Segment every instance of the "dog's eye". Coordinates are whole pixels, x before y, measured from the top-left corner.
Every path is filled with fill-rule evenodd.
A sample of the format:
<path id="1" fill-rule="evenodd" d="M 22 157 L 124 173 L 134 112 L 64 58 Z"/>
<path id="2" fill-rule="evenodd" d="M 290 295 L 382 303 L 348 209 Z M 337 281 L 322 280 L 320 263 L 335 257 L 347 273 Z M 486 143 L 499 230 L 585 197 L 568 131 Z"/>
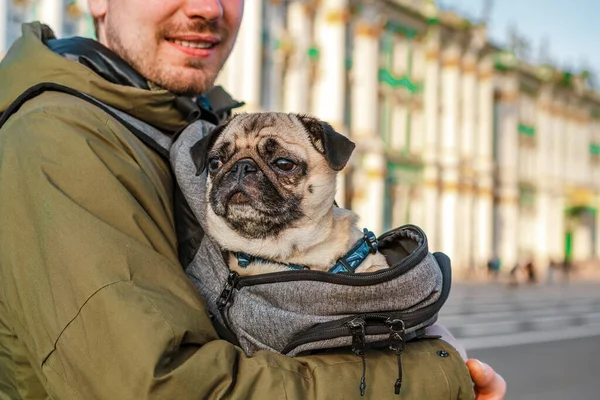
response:
<path id="1" fill-rule="evenodd" d="M 297 165 L 293 162 L 287 159 L 283 158 L 277 158 L 274 163 L 276 167 L 283 171 L 284 171 L 288 172 L 293 170 L 296 166 Z"/>
<path id="2" fill-rule="evenodd" d="M 219 169 L 223 164 L 221 160 L 218 158 L 211 158 L 209 161 L 209 170 L 211 171 L 215 171 Z"/>

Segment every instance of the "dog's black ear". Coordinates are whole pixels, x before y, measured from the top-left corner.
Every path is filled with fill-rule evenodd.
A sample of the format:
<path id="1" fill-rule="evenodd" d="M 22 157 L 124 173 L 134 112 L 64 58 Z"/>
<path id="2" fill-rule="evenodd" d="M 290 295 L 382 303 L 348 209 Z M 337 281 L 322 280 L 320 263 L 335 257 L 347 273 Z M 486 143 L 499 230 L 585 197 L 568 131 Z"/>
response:
<path id="1" fill-rule="evenodd" d="M 300 121 L 307 131 L 311 139 L 313 144 L 317 150 L 324 154 L 329 166 L 336 171 L 342 170 L 348 161 L 356 145 L 345 136 L 335 131 L 332 126 L 327 123 L 306 115 L 297 115 Z"/>
<path id="2" fill-rule="evenodd" d="M 207 156 L 209 151 L 212 147 L 216 140 L 219 136 L 224 130 L 228 123 L 228 121 L 216 127 L 205 136 L 193 145 L 190 149 L 191 158 L 194 163 L 196 167 L 196 175 L 200 175 L 205 170 L 207 163 Z"/>

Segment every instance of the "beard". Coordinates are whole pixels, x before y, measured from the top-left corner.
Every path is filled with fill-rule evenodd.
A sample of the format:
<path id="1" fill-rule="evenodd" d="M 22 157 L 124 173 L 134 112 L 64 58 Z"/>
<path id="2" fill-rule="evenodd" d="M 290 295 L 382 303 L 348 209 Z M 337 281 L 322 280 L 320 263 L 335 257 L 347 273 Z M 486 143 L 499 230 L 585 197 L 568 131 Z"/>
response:
<path id="1" fill-rule="evenodd" d="M 167 40 L 169 33 L 182 32 L 189 32 L 215 35 L 221 39 L 215 54 L 218 62 L 190 57 L 184 61 L 184 65 L 179 65 L 175 68 L 169 65 L 168 61 L 158 55 L 154 58 L 148 56 L 148 52 L 144 50 L 144 42 L 133 37 L 129 45 L 124 44 L 122 36 L 118 32 L 117 24 L 106 24 L 106 39 L 111 49 L 146 79 L 156 85 L 173 93 L 180 95 L 192 96 L 204 93 L 212 87 L 217 76 L 233 46 L 233 40 L 228 42 L 229 34 L 226 29 L 220 29 L 214 24 L 201 20 L 187 24 L 171 24 L 160 29 L 153 40 L 153 44 L 158 44 Z"/>

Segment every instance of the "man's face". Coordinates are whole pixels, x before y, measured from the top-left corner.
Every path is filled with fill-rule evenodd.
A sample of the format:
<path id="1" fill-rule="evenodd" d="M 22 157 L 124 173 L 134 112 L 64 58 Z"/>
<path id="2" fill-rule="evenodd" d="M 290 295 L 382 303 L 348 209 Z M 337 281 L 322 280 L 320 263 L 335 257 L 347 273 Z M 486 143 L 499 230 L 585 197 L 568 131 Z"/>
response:
<path id="1" fill-rule="evenodd" d="M 166 89 L 179 94 L 198 94 L 210 89 L 232 48 L 241 22 L 244 0 L 89 0 L 91 14 L 98 19 L 100 42 L 115 52 L 147 79 Z"/>

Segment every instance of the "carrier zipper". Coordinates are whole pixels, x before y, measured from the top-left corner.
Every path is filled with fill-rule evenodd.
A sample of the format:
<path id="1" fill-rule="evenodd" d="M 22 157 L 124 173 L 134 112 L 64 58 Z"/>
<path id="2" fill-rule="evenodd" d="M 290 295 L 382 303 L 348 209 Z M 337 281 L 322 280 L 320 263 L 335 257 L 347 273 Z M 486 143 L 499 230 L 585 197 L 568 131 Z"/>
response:
<path id="1" fill-rule="evenodd" d="M 364 319 L 360 318 L 356 318 L 348 322 L 348 326 L 350 329 L 352 336 L 352 350 L 355 355 L 361 357 L 362 361 L 363 370 L 361 379 L 359 387 L 361 396 L 364 396 L 366 388 L 366 365 L 365 354 L 366 338 L 365 327 L 366 323 Z"/>
<path id="2" fill-rule="evenodd" d="M 357 282 L 374 280 L 383 281 L 389 276 L 398 276 L 406 271 L 398 266 L 393 268 L 387 268 L 376 272 L 355 274 L 347 273 L 337 274 L 333 275 L 328 272 L 309 270 L 276 272 L 263 274 L 252 276 L 245 276 L 240 279 L 239 286 L 242 287 L 276 282 L 280 283 L 289 281 L 306 280 L 322 281 L 343 284 L 359 284 Z M 377 240 L 381 240 L 392 235 L 397 234 L 399 229 L 403 229 L 410 230 L 418 235 L 423 237 L 424 239 L 417 249 L 402 260 L 402 266 L 411 265 L 415 259 L 426 257 L 428 251 L 426 238 L 424 234 L 420 228 L 413 226 L 407 226 L 383 234 Z"/>
<path id="3" fill-rule="evenodd" d="M 297 347 L 304 344 L 343 336 L 347 336 L 352 333 L 349 327 L 349 322 L 356 319 L 355 317 L 345 322 L 340 320 L 330 322 L 329 324 L 334 323 L 339 325 L 297 336 L 290 341 L 282 351 L 283 354 L 287 354 Z M 381 335 L 389 332 L 389 328 L 385 322 L 391 318 L 395 319 L 400 317 L 404 321 L 409 328 L 419 323 L 423 322 L 421 316 L 421 309 L 410 313 L 398 315 L 396 312 L 392 318 L 389 314 L 365 314 L 358 317 L 365 321 L 365 335 Z M 371 325 L 367 323 L 372 320 L 380 321 L 382 325 Z"/>
<path id="4" fill-rule="evenodd" d="M 394 393 L 399 396 L 402 383 L 402 367 L 401 354 L 404 348 L 405 344 L 405 325 L 404 321 L 397 319 L 393 319 L 389 318 L 386 322 L 386 324 L 389 328 L 390 332 L 389 340 L 390 344 L 389 348 L 395 352 L 397 357 L 398 367 L 398 377 L 394 385 Z"/>
<path id="5" fill-rule="evenodd" d="M 217 306 L 224 323 L 229 331 L 233 333 L 234 332 L 226 316 L 226 310 L 231 303 L 232 296 L 234 288 L 236 289 L 239 282 L 239 276 L 236 272 L 232 271 L 228 274 L 228 278 L 224 288 L 219 296 L 217 300 Z"/>

